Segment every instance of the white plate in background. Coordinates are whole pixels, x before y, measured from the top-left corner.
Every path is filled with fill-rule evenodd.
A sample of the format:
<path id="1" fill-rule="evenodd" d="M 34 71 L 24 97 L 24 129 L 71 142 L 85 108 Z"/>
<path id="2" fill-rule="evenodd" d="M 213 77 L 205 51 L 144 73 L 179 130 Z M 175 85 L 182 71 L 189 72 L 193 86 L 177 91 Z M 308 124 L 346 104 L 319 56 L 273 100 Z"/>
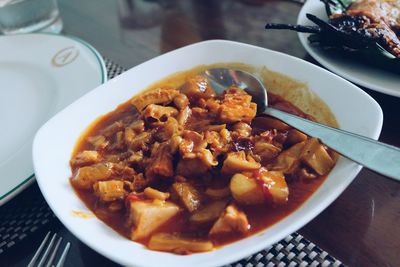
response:
<path id="1" fill-rule="evenodd" d="M 314 45 L 311 45 L 307 39 L 310 34 L 302 33 L 298 33 L 299 37 L 302 44 L 310 55 L 323 66 L 350 81 L 367 88 L 386 94 L 398 97 L 400 97 L 400 74 L 392 73 L 364 63 L 355 61 L 354 59 L 343 56 L 338 56 L 338 53 L 330 53 Z M 328 19 L 323 3 L 319 0 L 307 0 L 300 12 L 298 18 L 297 23 L 301 25 L 316 25 L 306 18 L 306 12 L 315 15 L 325 21 Z"/>
<path id="2" fill-rule="evenodd" d="M 49 34 L 25 34 L 27 35 L 0 36 L 0 79 L 1 83 L 0 112 L 0 206 L 24 189 L 34 180 L 31 148 L 34 135 L 41 125 L 57 112 L 84 94 L 107 80 L 107 74 L 103 59 L 93 47 L 79 39 L 65 36 Z"/>
<path id="3" fill-rule="evenodd" d="M 265 66 L 274 71 L 279 72 L 307 84 L 311 90 L 324 100 L 331 109 L 342 128 L 362 135 L 377 139 L 381 130 L 383 118 L 381 108 L 374 100 L 358 87 L 332 73 L 305 61 L 285 54 L 254 46 L 230 41 L 215 40 L 194 44 L 162 55 L 137 66 L 93 90 L 66 108 L 51 119 L 38 131 L 33 143 L 33 160 L 38 183 L 47 202 L 61 222 L 80 240 L 99 253 L 124 266 L 161 266 L 165 267 L 190 266 L 221 266 L 246 257 L 271 245 L 297 230 L 314 218 L 340 195 L 352 181 L 362 167 L 347 159 L 340 157 L 336 165 L 324 182 L 312 196 L 295 211 L 274 225 L 256 234 L 213 251 L 183 256 L 169 253 L 153 251 L 120 235 L 96 217 L 85 219 L 73 215 L 73 211 L 91 212 L 75 193 L 69 182 L 71 174 L 69 162 L 74 147 L 82 132 L 98 117 L 113 110 L 118 106 L 153 83 L 171 74 L 205 64 L 239 62 L 259 67 Z"/>

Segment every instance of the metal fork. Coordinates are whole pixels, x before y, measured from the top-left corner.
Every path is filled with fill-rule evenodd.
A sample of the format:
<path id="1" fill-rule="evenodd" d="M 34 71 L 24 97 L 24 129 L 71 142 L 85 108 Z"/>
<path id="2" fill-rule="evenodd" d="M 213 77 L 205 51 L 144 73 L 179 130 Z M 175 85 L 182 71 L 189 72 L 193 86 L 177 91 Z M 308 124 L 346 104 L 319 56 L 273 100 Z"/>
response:
<path id="1" fill-rule="evenodd" d="M 54 260 L 63 237 L 58 237 L 57 241 L 55 241 L 57 237 L 57 233 L 54 233 L 45 250 L 42 255 L 41 253 L 45 246 L 50 236 L 51 232 L 49 231 L 43 240 L 38 249 L 29 263 L 27 267 L 32 267 L 34 266 L 41 267 L 43 266 L 48 267 L 52 266 L 59 267 L 63 266 L 68 252 L 70 247 L 70 242 L 67 243 L 57 263 L 54 265 Z M 39 260 L 39 255 L 41 257 Z M 38 262 L 37 264 L 36 266 L 36 262 Z"/>

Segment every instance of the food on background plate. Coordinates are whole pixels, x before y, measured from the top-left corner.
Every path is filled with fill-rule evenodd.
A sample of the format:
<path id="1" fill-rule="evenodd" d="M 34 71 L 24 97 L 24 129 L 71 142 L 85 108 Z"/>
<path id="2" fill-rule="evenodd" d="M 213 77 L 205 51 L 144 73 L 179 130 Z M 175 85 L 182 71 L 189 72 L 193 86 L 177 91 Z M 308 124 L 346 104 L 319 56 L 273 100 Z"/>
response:
<path id="1" fill-rule="evenodd" d="M 82 200 L 101 220 L 126 237 L 145 245 L 150 249 L 182 254 L 208 251 L 258 232 L 277 222 L 295 210 L 318 188 L 335 164 L 335 153 L 315 139 L 310 137 L 274 118 L 257 116 L 257 106 L 246 92 L 234 86 L 225 89 L 223 95 L 217 95 L 207 80 L 195 74 L 200 69 L 196 68 L 161 81 L 95 121 L 81 137 L 70 161 L 72 171 L 71 184 Z M 268 92 L 270 105 L 309 119 L 315 119 L 279 95 Z M 272 92 L 285 77 L 265 71 L 271 79 Z M 287 86 L 294 90 L 295 82 L 288 81 Z"/>
<path id="2" fill-rule="evenodd" d="M 311 14 L 306 14 L 307 18 L 318 26 L 307 26 L 297 25 L 268 23 L 265 27 L 268 29 L 288 29 L 300 32 L 312 33 L 308 38 L 311 43 L 315 43 L 325 49 L 344 51 L 350 55 L 354 55 L 358 59 L 366 61 L 377 66 L 393 72 L 400 73 L 400 0 L 321 0 L 325 6 L 329 21 L 325 21 Z"/>

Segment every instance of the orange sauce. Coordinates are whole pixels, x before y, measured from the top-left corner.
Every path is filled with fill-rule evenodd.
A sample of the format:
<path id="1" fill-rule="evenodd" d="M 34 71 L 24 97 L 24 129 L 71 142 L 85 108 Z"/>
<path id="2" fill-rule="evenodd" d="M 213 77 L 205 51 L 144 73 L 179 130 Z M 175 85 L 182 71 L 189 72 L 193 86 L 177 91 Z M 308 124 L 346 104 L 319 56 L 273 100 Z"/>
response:
<path id="1" fill-rule="evenodd" d="M 283 205 L 274 207 L 270 205 L 242 206 L 241 207 L 248 217 L 251 228 L 246 236 L 236 234 L 232 235 L 221 236 L 211 239 L 216 246 L 222 246 L 254 234 L 272 225 L 286 217 L 302 205 L 323 182 L 326 177 L 320 177 L 307 183 L 303 182 L 295 182 L 289 184 L 289 199 L 287 203 Z M 96 199 L 92 192 L 87 191 L 74 188 L 77 194 L 82 200 L 96 216 L 116 231 L 127 238 L 129 238 L 130 229 L 126 225 L 125 209 L 119 212 L 111 212 Z M 81 137 L 75 149 L 73 155 L 90 147 L 86 139 L 90 136 L 95 136 L 103 129 L 115 121 L 122 119 L 127 116 L 135 115 L 135 112 L 130 103 L 126 102 L 118 107 L 115 111 L 109 113 L 102 117 L 94 123 L 89 128 Z M 195 237 L 200 237 L 207 238 L 207 234 L 211 226 L 195 229 L 186 222 L 184 213 L 161 227 L 157 232 L 174 232 L 187 233 L 192 236 L 195 231 Z M 270 94 L 270 99 L 273 99 L 271 105 L 300 116 L 310 117 L 289 102 L 278 96 Z M 149 240 L 141 240 L 140 242 L 146 245 Z"/>

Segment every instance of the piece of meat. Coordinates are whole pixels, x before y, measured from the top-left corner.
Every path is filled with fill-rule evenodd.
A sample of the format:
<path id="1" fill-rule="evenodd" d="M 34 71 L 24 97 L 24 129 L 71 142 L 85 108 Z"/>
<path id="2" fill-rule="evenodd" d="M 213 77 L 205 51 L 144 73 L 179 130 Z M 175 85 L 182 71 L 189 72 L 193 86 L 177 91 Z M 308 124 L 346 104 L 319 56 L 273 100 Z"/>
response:
<path id="1" fill-rule="evenodd" d="M 140 133 L 144 131 L 145 129 L 145 125 L 143 120 L 139 119 L 138 119 L 134 121 L 127 127 L 131 129 L 136 133 Z"/>
<path id="2" fill-rule="evenodd" d="M 214 157 L 210 150 L 206 148 L 208 143 L 205 139 L 203 134 L 200 134 L 194 131 L 185 130 L 183 133 L 183 138 L 179 145 L 179 151 L 181 155 L 183 160 L 190 159 L 194 160 L 195 159 L 199 159 L 195 162 L 201 165 L 202 163 L 203 167 L 198 167 L 202 170 L 203 169 L 209 170 L 213 167 L 218 165 L 218 161 Z M 183 167 L 178 165 L 178 170 Z"/>
<path id="3" fill-rule="evenodd" d="M 253 150 L 254 154 L 258 156 L 259 157 L 261 162 L 267 162 L 272 159 L 276 157 L 281 151 L 282 149 L 271 142 L 267 142 L 263 136 L 256 136 Z"/>
<path id="4" fill-rule="evenodd" d="M 77 187 L 81 189 L 92 189 L 93 186 L 95 182 L 110 179 L 113 174 L 113 170 L 112 169 L 113 165 L 109 163 L 99 163 L 90 166 L 86 166 L 79 168 L 75 175 L 72 177 L 71 182 Z"/>
<path id="5" fill-rule="evenodd" d="M 71 161 L 70 163 L 72 167 L 79 167 L 89 165 L 100 162 L 101 158 L 100 154 L 96 151 L 90 150 L 84 150 L 76 155 Z"/>
<path id="6" fill-rule="evenodd" d="M 219 107 L 219 112 L 218 117 L 221 123 L 230 123 L 241 122 L 250 123 L 253 118 L 255 117 L 257 109 L 257 105 L 251 101 L 252 97 L 239 88 L 230 88 L 224 92 L 224 97 L 222 102 Z"/>
<path id="7" fill-rule="evenodd" d="M 121 199 L 123 199 L 126 194 L 126 192 L 124 189 L 124 182 L 120 180 L 111 180 L 109 181 L 99 181 L 94 184 L 93 187 L 95 194 L 101 201 L 105 202 L 109 202 Z"/>
<path id="8" fill-rule="evenodd" d="M 135 97 L 131 100 L 131 104 L 136 107 L 138 111 L 142 111 L 145 107 L 151 104 L 167 104 L 173 101 L 173 100 L 179 93 L 180 92 L 176 90 L 171 88 L 159 88 L 157 89 L 143 93 Z"/>
<path id="9" fill-rule="evenodd" d="M 205 138 L 206 142 L 210 145 L 210 149 L 213 153 L 214 156 L 217 156 L 221 154 L 226 153 L 230 148 L 231 138 L 230 133 L 226 128 L 222 129 L 218 132 L 213 130 L 206 130 L 205 133 Z"/>
<path id="10" fill-rule="evenodd" d="M 109 145 L 109 141 L 105 138 L 106 137 L 102 135 L 98 135 L 96 136 L 88 137 L 88 142 L 94 146 L 92 147 L 96 150 L 100 150 L 104 149 Z"/>
<path id="11" fill-rule="evenodd" d="M 219 201 L 214 201 L 193 213 L 188 220 L 192 223 L 197 224 L 207 224 L 212 223 L 217 220 L 221 213 L 222 213 L 228 202 L 227 200 L 217 200 Z"/>
<path id="12" fill-rule="evenodd" d="M 244 137 L 249 137 L 251 135 L 252 131 L 252 130 L 251 126 L 247 123 L 242 122 L 238 122 L 233 125 L 232 130 L 236 132 L 239 136 Z"/>
<path id="13" fill-rule="evenodd" d="M 261 166 L 261 164 L 257 162 L 250 160 L 247 159 L 244 151 L 241 151 L 237 152 L 229 152 L 225 160 L 222 167 L 221 172 L 227 174 L 232 174 L 244 171 L 253 171 L 259 169 Z"/>
<path id="14" fill-rule="evenodd" d="M 177 175 L 180 175 L 186 177 L 199 177 L 207 173 L 210 169 L 210 167 L 204 164 L 201 159 L 197 158 L 192 158 L 194 159 L 180 159 L 177 165 L 176 172 Z"/>
<path id="15" fill-rule="evenodd" d="M 218 188 L 214 188 L 210 187 L 206 189 L 205 194 L 209 197 L 213 199 L 223 199 L 228 197 L 231 195 L 231 191 L 229 187 L 227 185 L 226 187 Z"/>
<path id="16" fill-rule="evenodd" d="M 300 159 L 303 150 L 305 146 L 307 141 L 303 141 L 292 146 L 289 149 L 285 150 L 276 157 L 273 163 L 268 165 L 268 169 L 273 170 L 283 171 L 284 174 L 292 174 L 297 171 L 298 168 L 301 162 Z"/>
<path id="17" fill-rule="evenodd" d="M 147 150 L 148 149 L 148 145 L 152 143 L 154 138 L 153 137 L 154 131 L 146 131 L 134 136 L 130 139 L 125 139 L 127 146 L 133 151 L 143 150 Z"/>
<path id="18" fill-rule="evenodd" d="M 124 126 L 122 122 L 121 121 L 117 121 L 109 125 L 101 131 L 102 135 L 103 135 L 108 138 L 112 136 L 118 132 L 124 130 Z"/>
<path id="19" fill-rule="evenodd" d="M 132 184 L 132 190 L 135 191 L 139 191 L 143 189 L 147 186 L 149 185 L 150 180 L 146 179 L 145 178 L 143 174 L 144 173 L 140 173 L 136 175 L 134 175 L 134 176 Z"/>
<path id="20" fill-rule="evenodd" d="M 160 123 L 160 125 L 158 126 L 154 135 L 154 138 L 159 142 L 164 142 L 169 140 L 174 136 L 179 136 L 182 130 L 182 129 L 179 125 L 177 120 L 173 117 L 169 117 L 166 122 Z"/>
<path id="21" fill-rule="evenodd" d="M 175 182 L 171 187 L 172 194 L 179 200 L 188 211 L 192 213 L 193 212 L 199 208 L 202 202 L 202 198 L 200 192 L 192 185 L 186 182 Z"/>
<path id="22" fill-rule="evenodd" d="M 146 121 L 150 121 L 150 119 L 156 121 L 165 121 L 170 117 L 174 117 L 178 115 L 178 110 L 173 107 L 157 105 L 155 104 L 150 104 L 143 110 L 142 115 L 145 120 L 146 118 Z"/>
<path id="23" fill-rule="evenodd" d="M 180 89 L 181 93 L 185 94 L 191 101 L 195 101 L 201 99 L 207 99 L 211 98 L 215 96 L 215 92 L 209 84 L 208 80 L 205 78 L 201 76 L 195 76 L 193 77 L 188 79 L 183 85 Z"/>
<path id="24" fill-rule="evenodd" d="M 176 107 L 180 110 L 182 110 L 189 106 L 189 101 L 188 97 L 184 94 L 180 93 L 175 97 L 173 101 Z"/>
<path id="25" fill-rule="evenodd" d="M 172 177 L 174 174 L 173 168 L 172 155 L 170 149 L 169 143 L 165 142 L 167 143 L 162 143 L 157 146 L 153 146 L 150 162 L 146 169 L 146 176 L 149 180 L 159 176 L 166 177 Z"/>

